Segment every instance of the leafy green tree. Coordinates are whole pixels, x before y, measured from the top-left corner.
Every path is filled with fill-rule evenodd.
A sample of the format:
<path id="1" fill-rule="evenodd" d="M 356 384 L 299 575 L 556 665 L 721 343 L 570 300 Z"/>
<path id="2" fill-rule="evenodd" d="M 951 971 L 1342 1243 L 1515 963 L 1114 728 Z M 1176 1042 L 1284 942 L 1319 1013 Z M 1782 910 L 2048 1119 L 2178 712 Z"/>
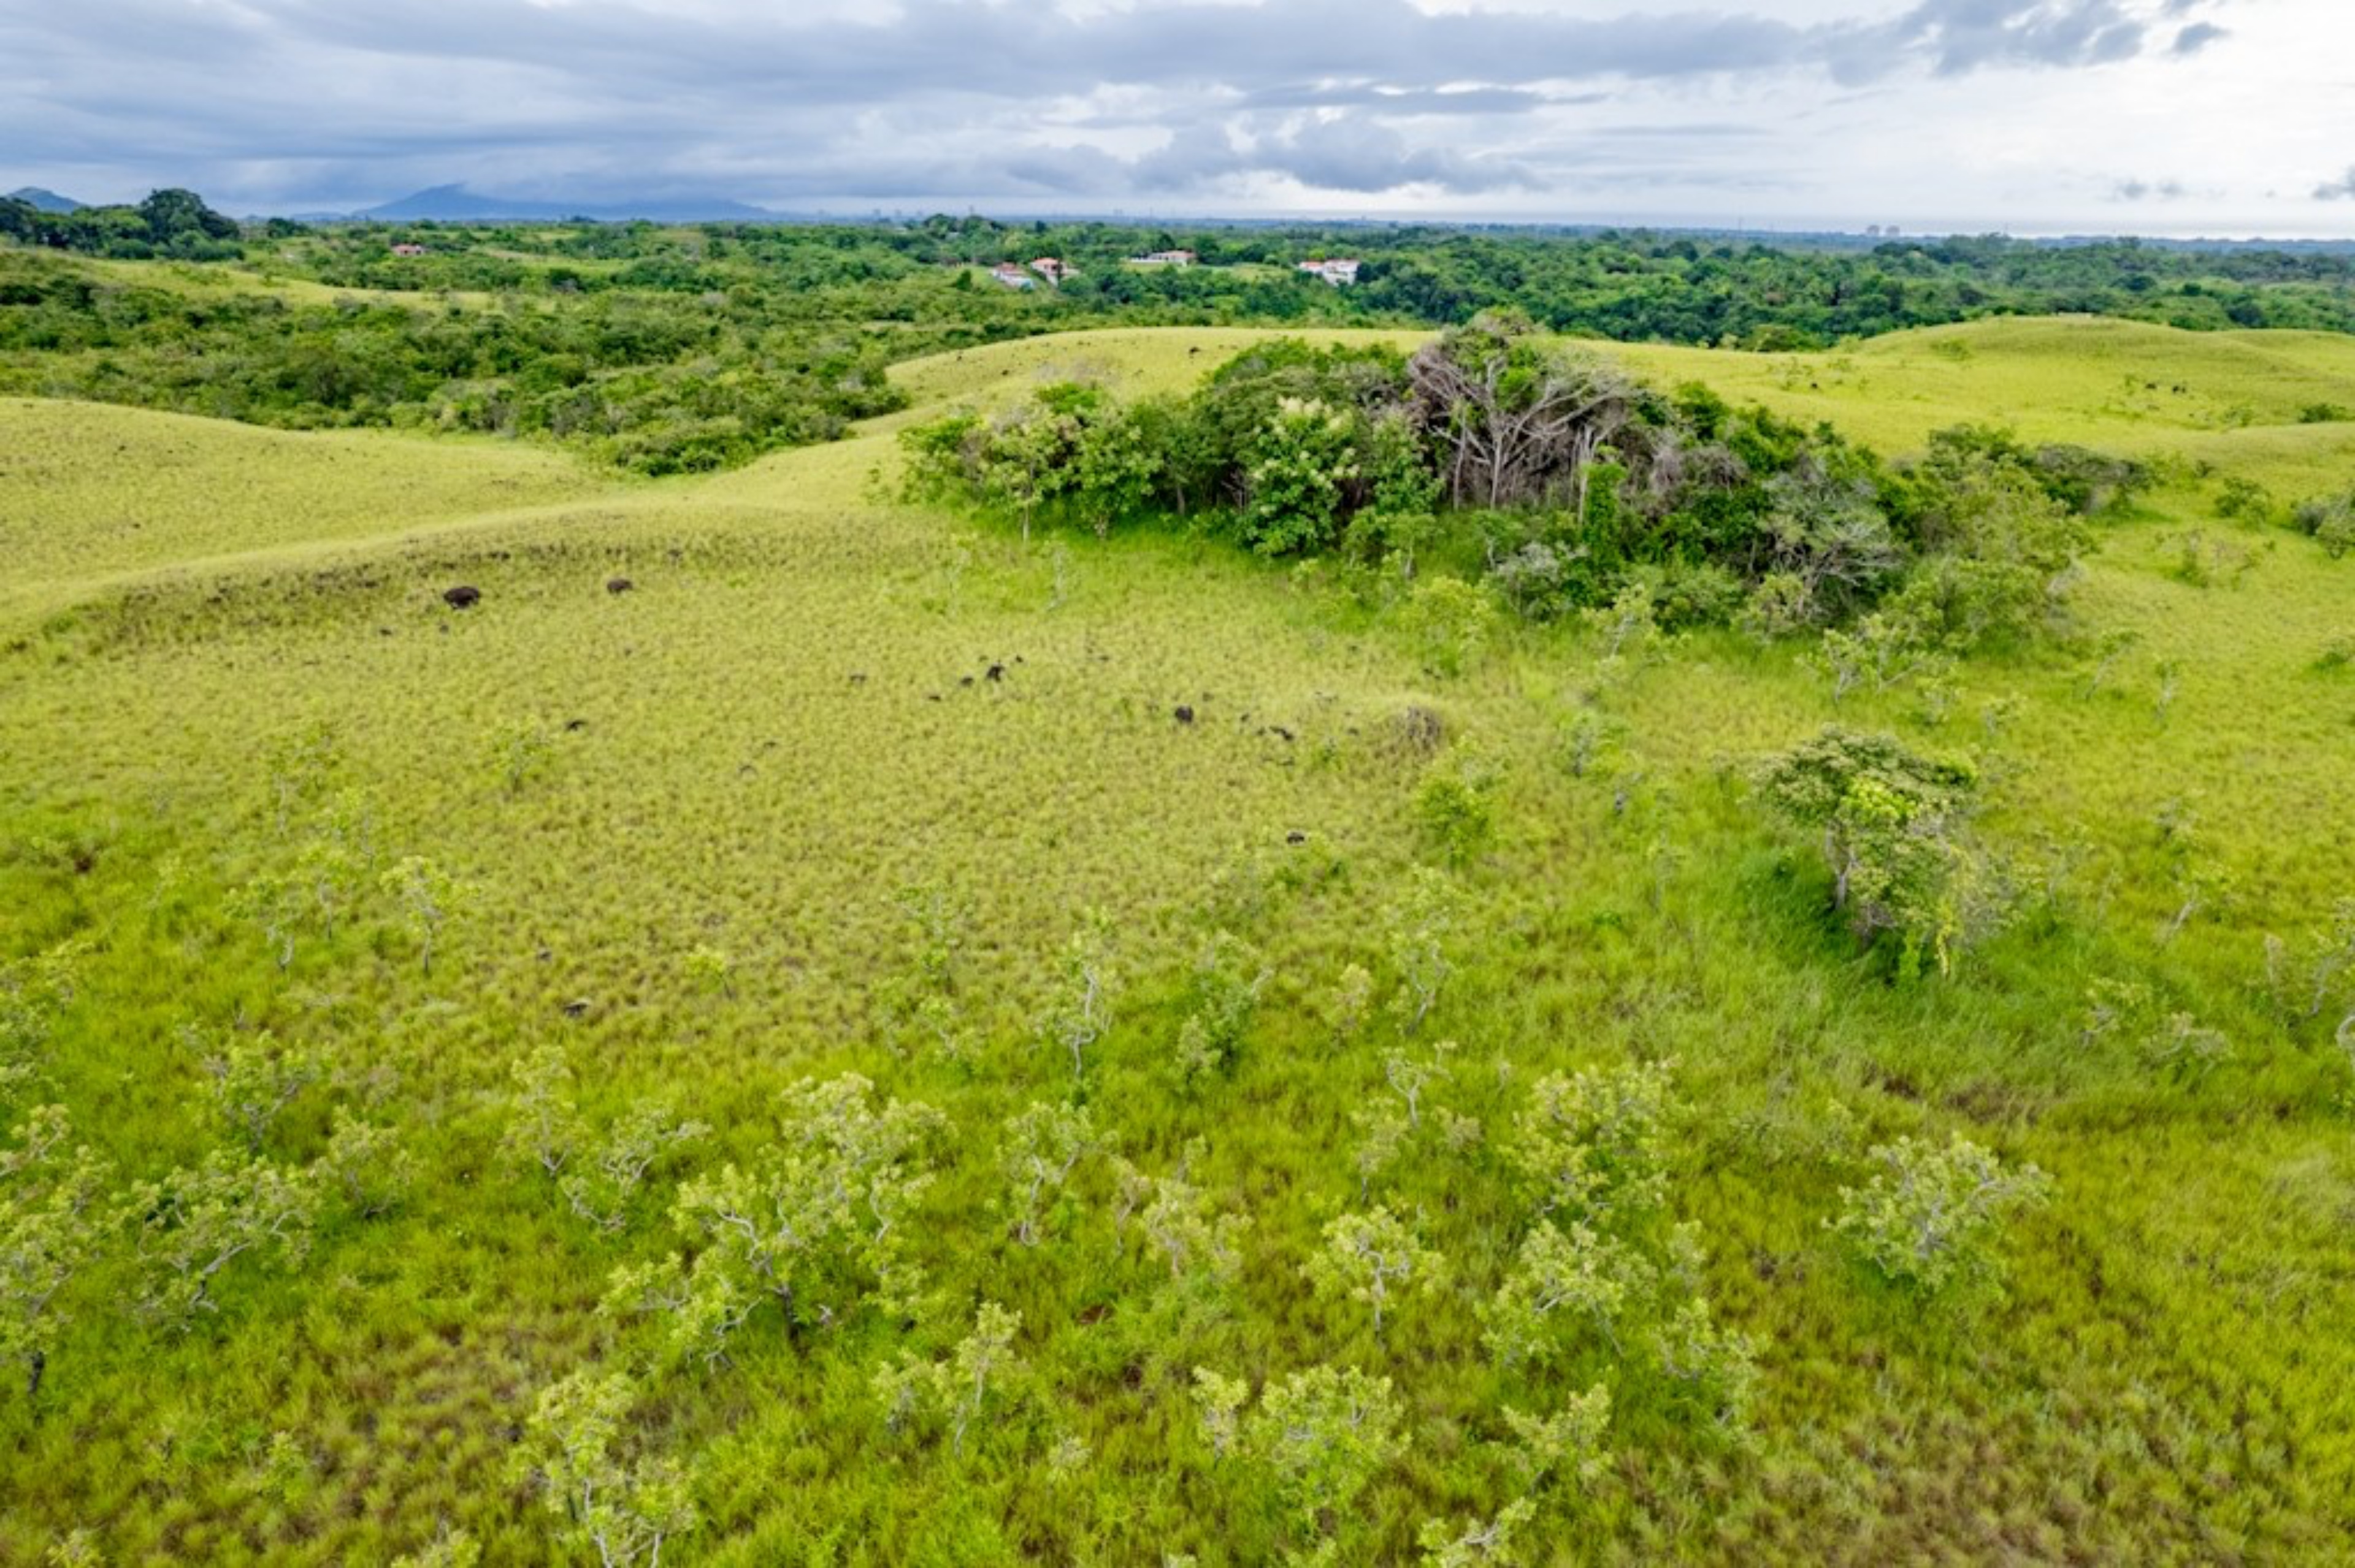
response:
<path id="1" fill-rule="evenodd" d="M 198 1316 L 218 1310 L 214 1284 L 229 1266 L 248 1254 L 292 1269 L 308 1256 L 320 1195 L 312 1175 L 254 1157 L 216 1151 L 201 1166 L 133 1188 L 123 1211 L 135 1237 L 141 1276 L 139 1307 L 174 1329 L 186 1330 Z"/>
<path id="2" fill-rule="evenodd" d="M 620 1568 L 642 1563 L 655 1568 L 666 1541 L 694 1531 L 698 1523 L 688 1477 L 674 1461 L 659 1458 L 629 1458 L 623 1450 L 624 1423 L 639 1395 L 627 1375 L 582 1370 L 540 1391 L 511 1464 L 517 1476 L 538 1488 L 543 1507 L 560 1520 L 557 1536 L 570 1547 L 592 1551 L 603 1568 Z"/>
<path id="3" fill-rule="evenodd" d="M 47 1105 L 35 1108 L 10 1134 L 12 1147 L 0 1150 L 0 1360 L 23 1371 L 28 1398 L 37 1397 L 44 1376 L 60 1294 L 100 1254 L 105 1219 L 98 1206 L 109 1174 L 105 1162 L 84 1146 L 69 1145 L 70 1123 L 63 1107 Z"/>
<path id="4" fill-rule="evenodd" d="M 680 1149 L 706 1136 L 711 1129 L 705 1124 L 679 1115 L 657 1098 L 635 1102 L 610 1126 L 591 1155 L 558 1178 L 558 1188 L 575 1215 L 608 1233 L 617 1233 L 627 1226 L 632 1204 L 651 1169 Z"/>
<path id="5" fill-rule="evenodd" d="M 1996 1247 L 2005 1218 L 2013 1211 L 2040 1205 L 2049 1199 L 2051 1182 L 2034 1165 L 2009 1168 L 1998 1155 L 1956 1135 L 1944 1147 L 1911 1136 L 1874 1147 L 1869 1157 L 1881 1168 L 1863 1187 L 1842 1189 L 1840 1213 L 1826 1224 L 1871 1266 L 1893 1282 L 1935 1296 L 1959 1285 L 1992 1280 L 2000 1271 Z"/>
<path id="6" fill-rule="evenodd" d="M 1358 1370 L 1319 1365 L 1268 1384 L 1243 1424 L 1240 1454 L 1271 1480 L 1278 1495 L 1304 1527 L 1314 1531 L 1322 1518 L 1346 1508 L 1407 1445 L 1398 1430 L 1403 1413 L 1389 1379 L 1371 1377 Z"/>
<path id="7" fill-rule="evenodd" d="M 378 1219 L 401 1206 L 415 1185 L 417 1162 L 395 1128 L 361 1120 L 345 1109 L 336 1110 L 328 1146 L 313 1168 L 325 1186 L 340 1192 L 352 1211 L 361 1219 Z"/>
<path id="8" fill-rule="evenodd" d="M 1022 1317 L 995 1302 L 983 1302 L 977 1311 L 974 1331 L 960 1341 L 943 1362 L 926 1361 L 904 1353 L 897 1363 L 879 1370 L 871 1381 L 885 1408 L 887 1427 L 895 1432 L 903 1431 L 920 1418 L 937 1418 L 948 1427 L 953 1452 L 962 1453 L 968 1431 L 994 1393 L 1020 1375 L 1023 1366 L 1012 1349 Z"/>
<path id="9" fill-rule="evenodd" d="M 672 1208 L 674 1223 L 697 1247 L 690 1267 L 676 1254 L 657 1264 L 623 1267 L 614 1273 L 609 1306 L 663 1317 L 673 1352 L 715 1363 L 725 1358 L 729 1340 L 764 1303 L 777 1307 L 790 1329 L 836 1321 L 864 1301 L 902 1306 L 912 1297 L 921 1276 L 903 1258 L 899 1228 L 932 1178 L 923 1149 L 947 1125 L 932 1107 L 892 1100 L 876 1104 L 873 1084 L 855 1073 L 828 1080 L 803 1080 L 784 1093 L 775 1153 L 750 1169 L 732 1164 L 684 1183 Z"/>
<path id="10" fill-rule="evenodd" d="M 1074 1104 L 1052 1106 L 1035 1103 L 1006 1122 L 998 1161 L 1007 1184 L 1000 1203 L 1012 1217 L 1017 1239 L 1026 1248 L 1039 1245 L 1050 1210 L 1063 1200 L 1074 1169 L 1084 1157 L 1108 1144 L 1107 1136 L 1099 1133 L 1087 1108 Z"/>
<path id="11" fill-rule="evenodd" d="M 453 876 L 421 856 L 403 857 L 381 880 L 381 888 L 394 901 L 401 922 L 418 945 L 421 972 L 430 976 L 443 926 L 452 919 L 466 912 L 475 901 L 476 891 L 472 885 Z"/>
<path id="12" fill-rule="evenodd" d="M 1561 1354 L 1581 1330 L 1599 1335 L 1617 1355 L 1628 1348 L 1623 1334 L 1634 1315 L 1648 1304 L 1658 1285 L 1657 1271 L 1632 1246 L 1578 1221 L 1562 1230 L 1550 1220 L 1540 1220 L 1524 1240 L 1503 1285 L 1482 1310 L 1484 1341 L 1503 1365 L 1543 1365 Z"/>
<path id="13" fill-rule="evenodd" d="M 260 1154 L 275 1122 L 303 1092 L 324 1076 L 325 1063 L 316 1051 L 283 1044 L 266 1031 L 252 1037 L 232 1037 L 205 1057 L 203 1066 L 208 1080 L 206 1090 L 218 1117 L 256 1155 Z"/>
<path id="14" fill-rule="evenodd" d="M 1272 975 L 1252 945 L 1223 931 L 1215 934 L 1196 965 L 1186 1018 L 1176 1048 L 1180 1074 L 1189 1082 L 1197 1082 L 1231 1067 L 1241 1050 L 1261 997 Z"/>
<path id="15" fill-rule="evenodd" d="M 1797 826 L 1816 830 L 1834 880 L 1833 907 L 1843 913 L 1861 946 L 1888 933 L 1900 938 L 1908 967 L 1927 957 L 1949 972 L 1960 948 L 1996 922 L 1998 911 L 1993 869 L 1967 832 L 1977 775 L 1962 763 L 1919 756 L 1891 737 L 1865 735 L 1831 726 L 1811 741 L 1766 762 L 1759 775 L 1765 802 Z"/>
<path id="16" fill-rule="evenodd" d="M 1413 1228 L 1382 1205 L 1367 1213 L 1342 1215 L 1325 1226 L 1323 1243 L 1302 1271 L 1319 1296 L 1352 1299 L 1371 1308 L 1373 1331 L 1379 1339 L 1383 1331 L 1386 1311 L 1393 1296 L 1411 1294 L 1429 1298 L 1445 1283 L 1446 1270 L 1443 1256 L 1423 1243 Z"/>
<path id="17" fill-rule="evenodd" d="M 1640 1221 L 1665 1208 L 1668 1136 L 1677 1108 L 1672 1089 L 1673 1063 L 1665 1061 L 1548 1075 L 1533 1087 L 1530 1105 L 1518 1116 L 1507 1157 L 1541 1212 L 1562 1214 L 1574 1220 Z"/>

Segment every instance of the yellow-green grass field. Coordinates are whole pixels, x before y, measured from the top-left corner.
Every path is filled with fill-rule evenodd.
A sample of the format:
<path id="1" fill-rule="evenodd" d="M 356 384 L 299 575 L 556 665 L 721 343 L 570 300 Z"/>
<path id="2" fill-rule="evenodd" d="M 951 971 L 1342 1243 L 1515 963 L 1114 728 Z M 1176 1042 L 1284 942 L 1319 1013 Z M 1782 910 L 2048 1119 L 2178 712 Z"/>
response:
<path id="1" fill-rule="evenodd" d="M 74 982 L 7 1109 L 56 1102 L 125 1180 L 157 1178 L 223 1144 L 205 1092 L 204 1043 L 270 1029 L 327 1061 L 267 1135 L 272 1159 L 314 1159 L 338 1109 L 396 1129 L 418 1168 L 407 1201 L 377 1219 L 330 1205 L 300 1266 L 225 1269 L 217 1310 L 179 1333 L 131 1314 L 137 1261 L 118 1245 L 66 1293 L 38 1410 L 0 1392 L 0 1562 L 34 1562 L 79 1530 L 108 1563 L 384 1563 L 461 1530 L 493 1564 L 562 1561 L 562 1526 L 507 1466 L 536 1391 L 587 1364 L 634 1371 L 632 1443 L 693 1465 L 698 1528 L 664 1546 L 666 1563 L 1263 1563 L 1307 1541 L 1209 1456 L 1188 1391 L 1198 1364 L 1257 1381 L 1331 1361 L 1393 1379 L 1407 1445 L 1332 1532 L 1339 1562 L 1415 1563 L 1420 1521 L 1487 1518 L 1514 1497 L 1501 1411 L 1546 1409 L 1599 1380 L 1615 1397 L 1603 1464 L 1543 1493 L 1529 1562 L 2329 1563 L 2355 1559 L 2355 1069 L 2284 967 L 2355 882 L 2355 670 L 2323 656 L 2355 628 L 2355 560 L 2212 513 L 2222 478 L 2253 478 L 2285 500 L 2355 484 L 2355 424 L 2297 422 L 2309 404 L 2355 405 L 2355 342 L 2065 321 L 1997 321 L 1796 357 L 1614 347 L 1637 371 L 1832 423 L 1894 456 L 1966 420 L 2164 462 L 2167 480 L 2133 517 L 2103 521 L 2069 644 L 1964 664 L 1951 692 L 1832 697 L 1807 648 L 1709 633 L 1608 663 L 1584 628 L 1505 628 L 1461 676 L 1433 675 L 1406 626 L 1328 580 L 1180 538 L 1012 533 L 886 498 L 905 423 L 1079 373 L 1131 396 L 1179 389 L 1264 333 L 1215 328 L 1090 333 L 975 348 L 897 368 L 916 406 L 857 435 L 709 479 L 622 484 L 537 449 L 390 436 L 289 434 L 68 402 L 0 401 L 0 961 L 69 950 Z M 1498 1149 L 1545 1073 L 1668 1058 L 1682 1102 L 1669 1206 L 1698 1227 L 1718 1319 L 1757 1339 L 1760 1381 L 1744 1436 L 1704 1435 L 1674 1393 L 1599 1346 L 1542 1372 L 1495 1363 L 1476 1314 L 1504 1271 Z M 952 1118 L 910 1238 L 935 1288 L 923 1310 L 802 1334 L 748 1328 L 729 1367 L 671 1366 L 644 1326 L 598 1310 L 612 1270 L 681 1246 L 664 1212 L 680 1177 L 773 1153 L 779 1089 L 847 1070 Z M 1745 767 L 1836 719 L 1982 761 L 1990 839 L 2019 863 L 2024 913 L 1950 977 L 1896 982 L 1827 918 L 1821 866 L 1752 803 Z M 1091 1061 L 1086 1103 L 1140 1168 L 1190 1177 L 1250 1223 L 1235 1285 L 1205 1296 L 1121 1237 L 1109 1162 L 1090 1157 L 1039 1248 L 1009 1236 L 995 1150 L 1007 1116 L 1071 1092 L 1070 1059 L 1042 1034 L 1065 944 L 1091 910 L 1107 922 L 1114 1022 Z M 2009 1228 L 2006 1294 L 1929 1306 L 1874 1283 L 1825 1232 L 1874 1143 L 1959 1132 L 2052 1175 L 2054 1198 Z M 1469 1133 L 1419 1132 L 1369 1184 L 1448 1259 L 1440 1294 L 1399 1302 L 1386 1334 L 1300 1281 L 1322 1226 L 1363 1204 L 1352 1114 L 1387 1096 L 1384 1053 L 1457 1041 L 1432 1099 Z M 600 1231 L 500 1152 L 517 1060 L 548 1042 L 569 1051 L 591 1123 L 656 1094 L 714 1130 L 655 1171 L 619 1232 Z M 1448 976 L 1428 1024 L 1337 1030 L 1331 999 L 1351 964 L 1397 988 L 1396 927 L 1435 857 L 1413 809 L 1421 782 L 1476 753 L 1497 777 L 1495 842 L 1438 880 L 1456 900 Z M 294 919 L 283 967 L 250 895 L 330 837 L 382 866 L 419 854 L 472 886 L 431 970 L 373 881 L 327 922 Z M 903 1349 L 945 1355 L 986 1299 L 1019 1310 L 1022 1362 L 967 1445 L 888 1434 L 870 1375 Z M 1252 943 L 1272 976 L 1238 1061 L 1203 1083 L 1174 1066 L 1190 969 L 1215 931 Z M 2202 1072 L 2086 1019 L 2089 987 L 2131 982 L 2228 1045 Z M 920 1028 L 900 1017 L 922 944 L 910 906 L 953 910 L 950 1005 Z M 1582 773 L 1567 762 L 1572 718 L 1598 705 L 1615 737 Z M 2193 529 L 2224 569 L 2203 588 L 2173 571 Z"/>

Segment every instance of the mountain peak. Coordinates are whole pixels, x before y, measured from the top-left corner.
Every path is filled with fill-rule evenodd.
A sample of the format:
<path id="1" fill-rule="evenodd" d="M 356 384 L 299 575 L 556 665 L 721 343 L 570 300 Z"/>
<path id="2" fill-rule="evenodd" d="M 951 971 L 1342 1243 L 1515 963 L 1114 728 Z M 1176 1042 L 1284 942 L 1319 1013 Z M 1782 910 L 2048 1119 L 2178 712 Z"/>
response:
<path id="1" fill-rule="evenodd" d="M 69 213 L 82 209 L 83 204 L 45 188 L 27 186 L 8 193 L 9 198 L 23 202 L 41 211 L 56 213 Z"/>

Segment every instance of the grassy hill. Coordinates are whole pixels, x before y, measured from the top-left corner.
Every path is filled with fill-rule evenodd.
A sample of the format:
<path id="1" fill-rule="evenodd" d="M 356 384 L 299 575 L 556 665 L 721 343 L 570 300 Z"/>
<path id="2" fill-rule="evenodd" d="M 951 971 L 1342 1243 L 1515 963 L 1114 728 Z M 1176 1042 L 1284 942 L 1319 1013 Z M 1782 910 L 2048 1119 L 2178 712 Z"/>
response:
<path id="1" fill-rule="evenodd" d="M 1416 1562 L 1423 1520 L 1465 1526 L 1529 1492 L 1529 1561 L 2335 1563 L 2355 1537 L 2354 1065 L 2306 1006 L 2305 941 L 2355 889 L 2355 672 L 2325 654 L 2355 629 L 2355 562 L 2214 513 L 2227 477 L 2294 497 L 2345 484 L 2355 423 L 2298 421 L 2316 404 L 2355 406 L 2355 343 L 2068 321 L 1995 321 L 1809 356 L 1614 349 L 1653 379 L 1696 379 L 1899 452 L 1966 420 L 2166 461 L 2140 511 L 2104 524 L 2067 645 L 1966 662 L 1947 689 L 1833 696 L 1806 647 L 1710 632 L 1613 656 L 1593 627 L 1502 628 L 1461 675 L 1438 675 L 1414 626 L 1327 581 L 1188 539 L 1010 533 L 879 498 L 906 421 L 1078 370 L 1133 394 L 1181 389 L 1260 334 L 1203 327 L 1034 338 L 896 367 L 911 411 L 718 478 L 620 484 L 527 448 L 272 432 L 72 403 L 0 401 L 0 960 L 13 962 L 6 1109 L 58 1103 L 124 1186 L 239 1146 L 211 1061 L 268 1032 L 314 1068 L 256 1141 L 281 1164 L 327 1152 L 338 1115 L 390 1130 L 410 1173 L 386 1212 L 331 1200 L 299 1265 L 256 1248 L 184 1328 L 142 1317 L 135 1221 L 65 1294 L 38 1402 L 0 1397 L 0 1561 L 33 1561 L 78 1530 L 111 1562 L 381 1562 L 463 1530 L 491 1563 L 549 1562 L 560 1525 L 508 1464 L 538 1392 L 584 1366 L 633 1371 L 626 1451 L 692 1461 L 698 1527 L 665 1546 L 666 1563 L 1263 1563 L 1330 1529 L 1344 1562 Z M 1690 1389 L 1596 1334 L 1550 1365 L 1500 1365 L 1479 1316 L 1508 1268 L 1514 1131 L 1548 1074 L 1673 1062 L 1667 1205 L 1704 1250 L 1691 1283 L 1757 1351 L 1743 1431 L 1718 1434 Z M 599 1308 L 613 1272 L 687 1246 L 667 1212 L 686 1182 L 781 1155 L 780 1092 L 847 1071 L 948 1119 L 900 1234 L 928 1276 L 916 1306 L 786 1333 L 773 1310 L 735 1336 L 725 1365 L 672 1364 L 656 1325 Z M 1825 917 L 1825 874 L 1755 804 L 1747 768 L 1833 720 L 1978 760 L 2027 913 L 1948 978 L 1897 982 Z M 1884 1142 L 1960 1134 L 2051 1174 L 2054 1197 L 2005 1233 L 2006 1290 L 1926 1304 L 1862 1269 L 1827 1230 Z M 1344 1516 L 1301 1524 L 1198 1432 L 1195 1368 L 1269 1383 L 1324 1362 L 1392 1379 L 1405 1445 Z M 655 1159 L 606 1225 L 502 1143 L 526 1112 L 515 1068 L 548 1045 L 568 1055 L 582 1172 L 648 1099 L 709 1129 Z M 1063 1015 L 1088 953 L 1111 1007 L 1080 1095 L 1101 1136 L 1025 1245 L 1007 1206 L 1007 1121 L 1075 1090 Z M 1375 1201 L 1410 1219 L 1447 1265 L 1435 1295 L 1401 1294 L 1386 1326 L 1302 1281 L 1325 1226 Z M 971 1434 L 890 1430 L 877 1369 L 950 1357 L 990 1301 L 1022 1316 Z M 1225 1284 L 1158 1253 L 1113 1156 L 1248 1221 Z M 1613 1410 L 1593 1472 L 1523 1488 L 1504 1410 L 1547 1413 L 1600 1383 Z M 1266 976 L 1230 1064 L 1189 1074 L 1179 1051 L 1225 935 Z M 1494 838 L 1450 868 L 1418 802 L 1451 769 L 1485 781 Z M 459 880 L 431 963 L 383 874 L 411 855 Z M 1436 1066 L 1390 1160 L 1364 1154 L 1403 1073 Z M 1443 975 L 1420 1028 L 1388 1005 Z M 71 978 L 51 997 L 23 962 L 50 953 Z"/>

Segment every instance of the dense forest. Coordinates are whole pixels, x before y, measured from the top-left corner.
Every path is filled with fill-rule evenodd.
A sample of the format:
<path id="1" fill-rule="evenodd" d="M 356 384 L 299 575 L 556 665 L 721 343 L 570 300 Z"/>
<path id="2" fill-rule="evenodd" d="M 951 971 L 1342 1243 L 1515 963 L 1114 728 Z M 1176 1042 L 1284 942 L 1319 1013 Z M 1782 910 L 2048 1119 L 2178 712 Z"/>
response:
<path id="1" fill-rule="evenodd" d="M 389 425 L 553 438 L 648 475 L 708 470 L 840 433 L 847 422 L 892 407 L 885 364 L 944 348 L 1082 326 L 1190 325 L 1448 326 L 1508 301 L 1541 329 L 1581 336 L 1784 351 L 1996 315 L 2094 314 L 2200 330 L 2264 327 L 2355 331 L 2355 258 L 2312 251 L 2186 250 L 2121 241 L 2056 247 L 1993 237 L 1787 247 L 1677 234 L 1476 232 L 1409 227 L 1228 227 L 1188 230 L 934 217 L 918 223 L 716 225 L 238 225 L 187 191 L 159 191 L 137 206 L 53 213 L 0 199 L 0 391 L 80 396 L 298 428 Z M 179 279 L 104 272 L 113 261 L 157 258 L 208 264 Z M 1332 286 L 1298 264 L 1347 252 L 1360 263 L 1352 283 Z M 1010 287 L 988 270 L 1047 258 L 1070 271 Z M 1181 250 L 1193 265 L 1137 266 L 1131 257 Z"/>

